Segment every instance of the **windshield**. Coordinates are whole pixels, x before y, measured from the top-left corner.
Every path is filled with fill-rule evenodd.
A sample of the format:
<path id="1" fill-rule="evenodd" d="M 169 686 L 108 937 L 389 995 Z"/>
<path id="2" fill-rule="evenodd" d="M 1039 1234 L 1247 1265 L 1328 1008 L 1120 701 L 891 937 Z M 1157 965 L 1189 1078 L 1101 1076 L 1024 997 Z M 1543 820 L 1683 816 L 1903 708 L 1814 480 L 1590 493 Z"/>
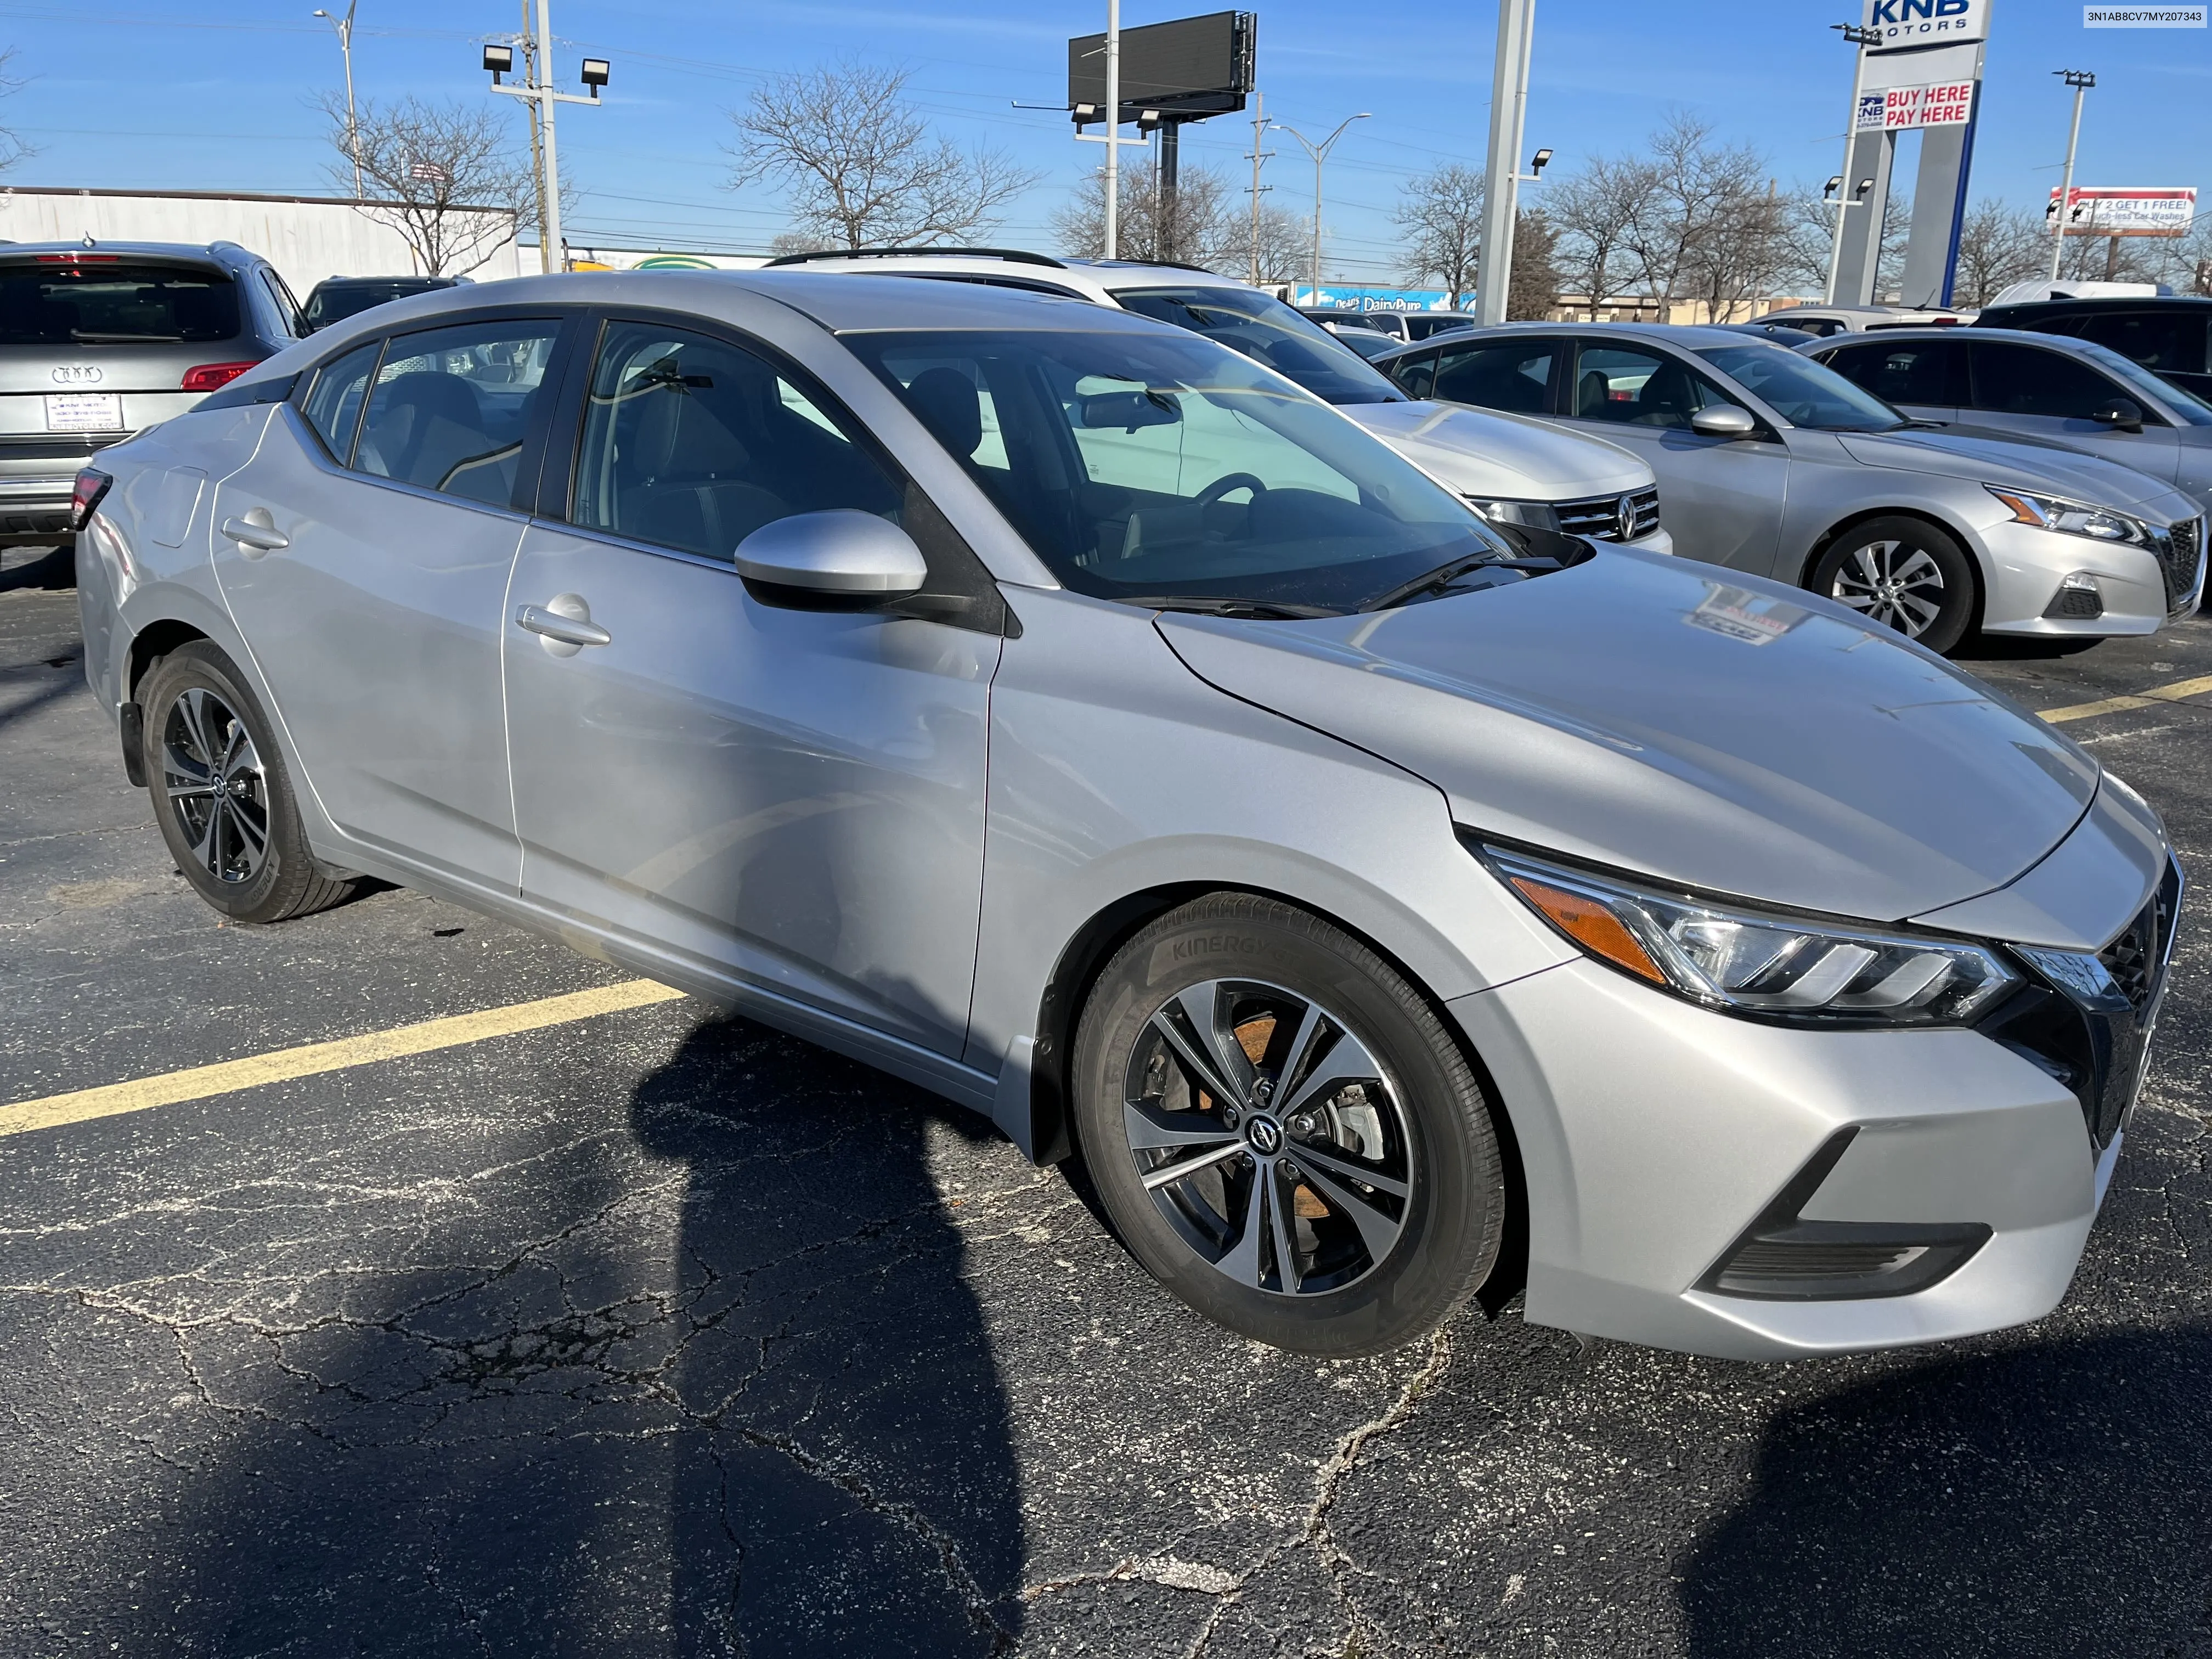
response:
<path id="1" fill-rule="evenodd" d="M 1329 331 L 1268 295 L 1245 288 L 1189 285 L 1115 291 L 1115 298 L 1124 308 L 1206 336 L 1276 370 L 1327 403 L 1341 405 L 1406 400 L 1402 392 Z"/>
<path id="2" fill-rule="evenodd" d="M 1895 430 L 1911 423 L 1899 411 L 1824 365 L 1775 344 L 1748 342 L 1742 345 L 1699 349 L 1697 353 L 1797 427 L 1819 430 L 1875 432 Z"/>
<path id="3" fill-rule="evenodd" d="M 1510 561 L 1515 551 L 1460 501 L 1357 426 L 1242 356 L 1193 336 L 1163 332 L 944 331 L 845 335 L 844 341 L 929 428 L 1066 586 L 1087 594 L 1139 603 L 1171 596 L 1348 611 L 1457 560 Z"/>
<path id="4" fill-rule="evenodd" d="M 58 346 L 227 341 L 240 333 L 240 313 L 236 288 L 230 276 L 217 269 L 139 263 L 112 256 L 88 254 L 27 265 L 12 263 L 0 268 L 0 346 Z"/>
<path id="5" fill-rule="evenodd" d="M 2106 371 L 2119 379 L 2148 404 L 2191 426 L 2212 426 L 2212 406 L 2108 347 L 2081 340 L 2077 347 Z"/>

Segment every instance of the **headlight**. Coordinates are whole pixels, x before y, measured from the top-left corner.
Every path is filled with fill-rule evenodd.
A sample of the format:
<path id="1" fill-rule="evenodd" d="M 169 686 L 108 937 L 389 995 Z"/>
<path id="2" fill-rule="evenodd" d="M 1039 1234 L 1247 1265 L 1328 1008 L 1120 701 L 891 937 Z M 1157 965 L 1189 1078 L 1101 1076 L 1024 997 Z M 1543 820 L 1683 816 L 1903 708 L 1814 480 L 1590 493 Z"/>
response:
<path id="1" fill-rule="evenodd" d="M 2057 532 L 2077 535 L 2107 542 L 2148 547 L 2153 538 L 2146 524 L 2130 515 L 2051 496 L 1984 485 L 1987 489 L 2010 510 L 2015 521 Z"/>
<path id="2" fill-rule="evenodd" d="M 1559 933 L 1586 952 L 1638 978 L 1712 1008 L 1796 1022 L 1826 1024 L 1929 1024 L 1967 1023 L 2021 981 L 1994 951 L 1972 942 L 1895 933 L 1813 921 L 1695 900 L 1537 860 L 1488 845 L 1480 854 L 1509 887 Z"/>
<path id="3" fill-rule="evenodd" d="M 1552 505 L 1547 502 L 1480 498 L 1470 495 L 1465 498 L 1473 507 L 1486 519 L 1494 523 L 1508 523 L 1530 527 L 1555 531 L 1559 528 L 1558 516 Z"/>

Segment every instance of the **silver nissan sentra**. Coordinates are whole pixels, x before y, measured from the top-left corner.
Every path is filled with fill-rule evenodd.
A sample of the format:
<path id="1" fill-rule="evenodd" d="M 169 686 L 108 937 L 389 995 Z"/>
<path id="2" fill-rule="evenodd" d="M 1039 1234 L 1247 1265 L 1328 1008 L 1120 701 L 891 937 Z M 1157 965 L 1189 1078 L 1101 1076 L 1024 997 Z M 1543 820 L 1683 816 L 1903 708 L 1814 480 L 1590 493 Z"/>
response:
<path id="1" fill-rule="evenodd" d="M 1832 602 L 1737 572 L 1484 520 L 1372 436 L 1260 364 L 1182 329 L 1023 293 L 892 278 L 774 272 L 531 278 L 395 302 L 282 352 L 191 412 L 105 453 L 78 483 L 87 669 L 182 871 L 227 915 L 270 922 L 331 903 L 364 874 L 428 889 L 740 1010 L 987 1114 L 1032 1158 L 1080 1158 L 1130 1252 L 1193 1308 L 1250 1338 L 1317 1354 L 1379 1352 L 1525 1279 L 1528 1318 L 1577 1332 L 1718 1355 L 1771 1359 L 1925 1342 L 2034 1319 L 2063 1296 L 2118 1156 L 2164 984 L 2182 878 L 2154 812 L 2081 749 L 1938 658 Z"/>

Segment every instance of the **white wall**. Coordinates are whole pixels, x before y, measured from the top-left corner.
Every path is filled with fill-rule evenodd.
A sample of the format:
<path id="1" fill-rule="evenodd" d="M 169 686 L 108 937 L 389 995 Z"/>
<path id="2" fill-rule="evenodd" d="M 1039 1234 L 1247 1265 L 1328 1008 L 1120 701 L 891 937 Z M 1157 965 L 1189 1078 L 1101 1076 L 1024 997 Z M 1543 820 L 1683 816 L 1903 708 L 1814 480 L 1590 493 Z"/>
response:
<path id="1" fill-rule="evenodd" d="M 112 193 L 13 188 L 0 190 L 0 239 L 16 242 L 77 241 L 88 234 L 98 240 L 202 243 L 232 241 L 269 258 L 302 301 L 313 284 L 331 276 L 408 275 L 416 268 L 404 239 L 349 204 L 340 200 Z M 479 282 L 517 276 L 524 270 L 511 231 L 484 264 L 465 273 Z M 538 269 L 534 249 L 526 268 Z"/>

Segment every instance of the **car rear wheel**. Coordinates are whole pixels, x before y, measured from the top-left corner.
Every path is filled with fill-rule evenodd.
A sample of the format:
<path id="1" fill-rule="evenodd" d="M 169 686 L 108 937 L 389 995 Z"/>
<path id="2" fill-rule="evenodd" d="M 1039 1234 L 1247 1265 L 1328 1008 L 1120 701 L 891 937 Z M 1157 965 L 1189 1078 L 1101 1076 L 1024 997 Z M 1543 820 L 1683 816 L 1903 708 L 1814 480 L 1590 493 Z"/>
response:
<path id="1" fill-rule="evenodd" d="M 1123 1241 L 1150 1273 L 1202 1315 L 1243 1335 L 1285 1348 L 1325 1356 L 1381 1352 L 1425 1334 L 1479 1290 L 1498 1258 L 1508 1196 L 1490 1105 L 1467 1059 L 1422 994 L 1384 959 L 1336 927 L 1279 902 L 1244 895 L 1215 895 L 1182 907 L 1143 928 L 1106 966 L 1085 1006 L 1074 1058 L 1076 1125 L 1094 1187 Z"/>
<path id="2" fill-rule="evenodd" d="M 1948 653 L 1961 641 L 1972 623 L 1977 593 L 1971 559 L 1952 538 L 1923 520 L 1899 516 L 1871 520 L 1839 536 L 1817 562 L 1808 587 L 1861 613 L 1870 622 L 1895 630 L 1938 653 Z"/>
<path id="3" fill-rule="evenodd" d="M 211 643 L 195 641 L 159 660 L 140 686 L 144 769 L 159 827 L 180 872 L 215 909 L 237 921 L 270 923 L 328 907 L 349 894 L 352 884 L 323 874 L 308 851 L 285 769 L 258 704 L 227 656 Z"/>

